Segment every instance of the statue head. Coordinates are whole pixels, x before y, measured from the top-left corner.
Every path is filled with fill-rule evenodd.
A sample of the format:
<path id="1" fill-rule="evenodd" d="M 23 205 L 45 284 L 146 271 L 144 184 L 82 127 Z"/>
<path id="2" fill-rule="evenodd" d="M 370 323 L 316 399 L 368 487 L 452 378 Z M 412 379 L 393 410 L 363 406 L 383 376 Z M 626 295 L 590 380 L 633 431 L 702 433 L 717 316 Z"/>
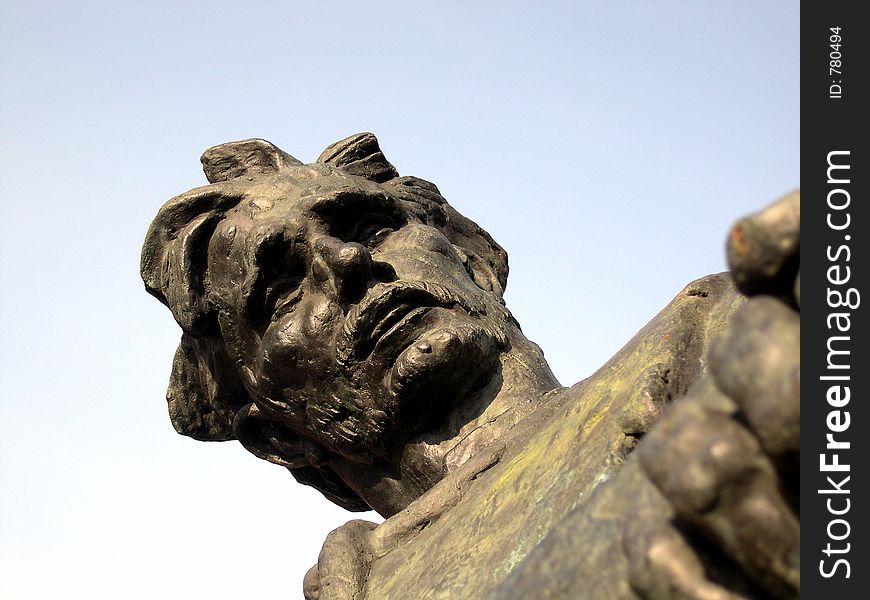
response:
<path id="1" fill-rule="evenodd" d="M 352 510 L 369 508 L 328 465 L 334 456 L 361 465 L 392 461 L 408 439 L 434 428 L 460 403 L 491 380 L 520 330 L 502 302 L 508 270 L 506 253 L 485 231 L 453 209 L 433 184 L 414 177 L 401 177 L 383 155 L 373 134 L 358 134 L 332 145 L 313 164 L 305 165 L 264 140 L 233 142 L 208 149 L 201 158 L 209 184 L 182 194 L 165 203 L 149 229 L 142 253 L 141 272 L 147 290 L 170 308 L 183 333 L 175 358 L 167 396 L 172 423 L 180 433 L 202 440 L 238 439 L 253 454 L 289 468 L 300 481 L 319 488 L 329 499 Z"/>

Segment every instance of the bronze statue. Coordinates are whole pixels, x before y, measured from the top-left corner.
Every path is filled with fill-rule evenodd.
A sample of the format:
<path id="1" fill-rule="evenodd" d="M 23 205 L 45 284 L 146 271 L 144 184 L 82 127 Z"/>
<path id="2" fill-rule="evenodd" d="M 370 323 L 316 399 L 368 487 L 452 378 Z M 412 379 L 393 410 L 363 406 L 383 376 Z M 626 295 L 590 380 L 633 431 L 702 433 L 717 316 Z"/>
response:
<path id="1" fill-rule="evenodd" d="M 485 231 L 448 205 L 435 185 L 415 177 L 400 177 L 371 134 L 358 134 L 332 145 L 307 166 L 264 140 L 233 142 L 208 149 L 201 158 L 210 184 L 175 197 L 163 206 L 149 229 L 142 253 L 142 274 L 147 290 L 169 307 L 183 331 L 167 393 L 170 415 L 177 432 L 202 440 L 239 440 L 252 454 L 288 468 L 296 478 L 350 511 L 374 509 L 388 519 L 381 526 L 354 520 L 331 533 L 305 582 L 306 598 L 713 598 L 796 597 L 799 593 L 799 525 L 796 514 L 799 425 L 799 196 L 794 194 L 736 225 L 729 240 L 729 257 L 739 292 L 727 273 L 694 281 L 596 374 L 570 388 L 560 387 L 537 345 L 525 338 L 502 298 L 508 274 L 507 254 Z"/>

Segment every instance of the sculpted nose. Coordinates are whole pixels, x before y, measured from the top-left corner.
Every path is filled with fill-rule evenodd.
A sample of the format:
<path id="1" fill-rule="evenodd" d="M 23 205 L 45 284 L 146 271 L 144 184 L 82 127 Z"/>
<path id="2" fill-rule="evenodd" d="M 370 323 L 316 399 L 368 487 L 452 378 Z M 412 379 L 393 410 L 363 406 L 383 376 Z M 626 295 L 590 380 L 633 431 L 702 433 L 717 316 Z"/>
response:
<path id="1" fill-rule="evenodd" d="M 359 243 L 346 243 L 336 238 L 326 237 L 319 239 L 315 245 L 315 258 L 312 268 L 314 278 L 330 287 L 340 301 L 345 302 L 352 302 L 364 293 L 372 276 L 373 261 L 367 249 Z"/>

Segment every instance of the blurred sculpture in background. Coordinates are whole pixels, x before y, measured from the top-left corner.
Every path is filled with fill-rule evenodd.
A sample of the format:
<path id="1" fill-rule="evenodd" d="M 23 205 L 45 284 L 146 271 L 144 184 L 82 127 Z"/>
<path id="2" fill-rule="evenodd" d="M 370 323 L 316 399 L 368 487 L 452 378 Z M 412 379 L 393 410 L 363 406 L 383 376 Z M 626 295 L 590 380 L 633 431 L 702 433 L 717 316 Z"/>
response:
<path id="1" fill-rule="evenodd" d="M 355 519 L 331 533 L 305 580 L 308 599 L 383 598 L 789 598 L 799 596 L 798 466 L 799 462 L 799 194 L 792 194 L 734 225 L 727 244 L 732 272 L 695 280 L 596 373 L 570 388 L 560 387 L 536 344 L 527 340 L 502 299 L 508 275 L 507 254 L 484 230 L 452 208 L 431 182 L 398 175 L 371 134 L 357 134 L 328 147 L 313 164 L 305 165 L 263 139 L 234 142 L 208 149 L 201 159 L 210 184 L 175 197 L 162 207 L 147 233 L 140 266 L 147 290 L 170 308 L 183 333 L 173 364 L 168 394 L 170 417 L 178 432 L 202 440 L 239 440 L 252 454 L 288 468 L 297 480 L 320 490 L 326 498 L 352 511 L 375 510 L 388 519 L 379 526 Z"/>

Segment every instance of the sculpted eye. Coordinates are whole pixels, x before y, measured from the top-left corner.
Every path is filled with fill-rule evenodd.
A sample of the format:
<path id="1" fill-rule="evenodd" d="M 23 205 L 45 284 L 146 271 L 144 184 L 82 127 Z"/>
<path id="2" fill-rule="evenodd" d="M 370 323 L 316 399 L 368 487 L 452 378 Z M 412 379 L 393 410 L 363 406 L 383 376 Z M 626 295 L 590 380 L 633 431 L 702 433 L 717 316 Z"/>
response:
<path id="1" fill-rule="evenodd" d="M 265 241 L 258 249 L 256 256 L 258 271 L 256 280 L 253 284 L 247 305 L 248 313 L 255 322 L 267 323 L 290 311 L 300 299 L 302 294 L 301 285 L 305 277 L 306 265 L 299 252 L 294 252 L 293 245 L 278 235 Z"/>
<path id="2" fill-rule="evenodd" d="M 291 268 L 282 273 L 272 273 L 271 281 L 264 284 L 260 300 L 256 304 L 254 312 L 265 318 L 269 318 L 272 322 L 293 309 L 302 296 L 301 284 L 304 277 L 303 273 Z"/>
<path id="3" fill-rule="evenodd" d="M 311 208 L 326 226 L 330 235 L 347 243 L 356 242 L 370 247 L 378 244 L 392 231 L 400 229 L 407 221 L 407 215 L 398 203 L 386 195 L 353 192 L 349 193 L 343 192 L 327 199 Z"/>
<path id="4" fill-rule="evenodd" d="M 267 297 L 271 296 L 274 300 L 274 309 L 272 314 L 271 321 L 273 322 L 290 312 L 291 312 L 302 296 L 302 289 L 297 282 L 294 289 L 288 293 L 282 294 L 280 290 L 270 293 Z M 267 307 L 269 301 L 267 299 Z"/>
<path id="5" fill-rule="evenodd" d="M 383 241 L 387 236 L 401 226 L 396 219 L 389 215 L 381 214 L 368 214 L 360 217 L 342 232 L 337 237 L 345 242 L 356 242 L 368 247 L 372 247 L 377 245 Z"/>
<path id="6" fill-rule="evenodd" d="M 368 247 L 376 246 L 382 242 L 391 233 L 396 230 L 392 227 L 379 227 L 373 226 L 361 234 L 359 242 Z"/>

